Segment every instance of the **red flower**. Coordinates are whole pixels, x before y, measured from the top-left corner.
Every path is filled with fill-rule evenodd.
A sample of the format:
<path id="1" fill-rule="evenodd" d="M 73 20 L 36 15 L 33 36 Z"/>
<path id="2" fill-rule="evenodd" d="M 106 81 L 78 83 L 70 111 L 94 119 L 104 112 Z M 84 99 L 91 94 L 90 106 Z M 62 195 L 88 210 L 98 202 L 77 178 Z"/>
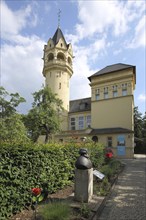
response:
<path id="1" fill-rule="evenodd" d="M 39 188 L 34 188 L 31 190 L 34 196 L 37 196 L 41 194 L 41 189 Z"/>
<path id="2" fill-rule="evenodd" d="M 112 152 L 108 152 L 107 154 L 106 152 L 106 158 L 112 158 L 113 157 L 113 153 Z"/>

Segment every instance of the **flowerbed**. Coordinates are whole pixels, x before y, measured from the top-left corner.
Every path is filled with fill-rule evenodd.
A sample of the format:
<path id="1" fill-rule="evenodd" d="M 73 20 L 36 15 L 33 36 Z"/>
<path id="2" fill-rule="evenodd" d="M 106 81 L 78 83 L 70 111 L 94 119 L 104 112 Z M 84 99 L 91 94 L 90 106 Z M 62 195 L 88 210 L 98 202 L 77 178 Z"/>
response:
<path id="1" fill-rule="evenodd" d="M 63 145 L 54 144 L 46 145 L 18 146 L 1 146 L 0 161 L 0 199 L 1 197 L 0 206 L 0 219 L 3 220 L 7 219 L 10 216 L 20 211 L 31 204 L 32 195 L 31 194 L 31 189 L 39 187 L 50 194 L 60 189 L 69 184 L 73 180 L 75 167 L 74 166 L 76 160 L 79 155 L 78 152 L 80 148 L 87 148 L 90 155 L 91 160 L 93 163 L 94 167 L 99 168 L 101 167 L 105 159 L 104 155 L 103 146 L 98 144 L 95 145 L 94 143 L 86 144 L 81 145 L 72 143 L 73 144 Z"/>

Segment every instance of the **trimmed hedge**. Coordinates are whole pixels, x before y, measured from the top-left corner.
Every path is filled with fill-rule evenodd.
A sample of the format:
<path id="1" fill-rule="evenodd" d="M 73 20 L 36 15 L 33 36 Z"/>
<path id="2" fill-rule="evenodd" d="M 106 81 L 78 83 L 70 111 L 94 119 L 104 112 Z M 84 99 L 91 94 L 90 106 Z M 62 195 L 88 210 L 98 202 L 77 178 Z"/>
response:
<path id="1" fill-rule="evenodd" d="M 6 219 L 11 215 L 16 213 L 20 211 L 25 207 L 30 205 L 31 201 L 31 189 L 35 187 L 39 187 L 47 190 L 49 194 L 54 192 L 62 188 L 67 185 L 73 180 L 74 176 L 75 162 L 79 154 L 79 148 L 87 148 L 90 156 L 90 158 L 93 163 L 94 167 L 99 168 L 103 164 L 104 160 L 104 155 L 103 146 L 98 144 L 91 143 L 85 144 L 78 144 L 72 143 L 64 145 L 54 144 L 42 145 L 20 146 L 1 146 L 0 161 L 0 219 L 2 220 Z"/>

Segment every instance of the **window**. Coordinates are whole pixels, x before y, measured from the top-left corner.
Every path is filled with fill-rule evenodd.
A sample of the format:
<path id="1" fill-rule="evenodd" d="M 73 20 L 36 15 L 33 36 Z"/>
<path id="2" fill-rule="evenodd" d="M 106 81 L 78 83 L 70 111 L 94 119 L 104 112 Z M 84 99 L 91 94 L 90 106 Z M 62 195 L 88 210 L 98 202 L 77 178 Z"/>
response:
<path id="1" fill-rule="evenodd" d="M 98 94 L 96 94 L 95 99 L 98 101 L 100 99 L 100 95 Z"/>
<path id="2" fill-rule="evenodd" d="M 71 118 L 70 121 L 70 126 L 71 130 L 75 130 L 75 118 Z"/>
<path id="3" fill-rule="evenodd" d="M 123 83 L 125 84 L 122 84 L 122 96 L 126 96 L 127 94 L 127 83 Z"/>
<path id="4" fill-rule="evenodd" d="M 113 88 L 113 97 L 117 97 L 118 96 L 117 85 L 114 85 Z"/>
<path id="5" fill-rule="evenodd" d="M 54 56 L 51 52 L 48 56 L 48 61 L 50 61 L 54 59 Z"/>
<path id="6" fill-rule="evenodd" d="M 100 99 L 100 90 L 98 88 L 96 91 L 95 99 L 98 100 Z"/>
<path id="7" fill-rule="evenodd" d="M 63 60 L 64 62 L 65 59 L 64 54 L 60 52 L 57 54 L 57 59 L 59 60 Z"/>
<path id="8" fill-rule="evenodd" d="M 108 147 L 112 147 L 112 137 L 107 137 L 107 145 Z"/>
<path id="9" fill-rule="evenodd" d="M 86 121 L 87 127 L 90 127 L 91 125 L 91 115 L 89 115 L 86 117 Z"/>
<path id="10" fill-rule="evenodd" d="M 85 129 L 84 128 L 84 117 L 82 116 L 81 115 L 78 119 L 78 124 L 79 130 Z"/>
<path id="11" fill-rule="evenodd" d="M 61 83 L 59 83 L 59 89 L 61 89 Z"/>
<path id="12" fill-rule="evenodd" d="M 108 87 L 105 87 L 104 90 L 104 99 L 108 99 Z"/>

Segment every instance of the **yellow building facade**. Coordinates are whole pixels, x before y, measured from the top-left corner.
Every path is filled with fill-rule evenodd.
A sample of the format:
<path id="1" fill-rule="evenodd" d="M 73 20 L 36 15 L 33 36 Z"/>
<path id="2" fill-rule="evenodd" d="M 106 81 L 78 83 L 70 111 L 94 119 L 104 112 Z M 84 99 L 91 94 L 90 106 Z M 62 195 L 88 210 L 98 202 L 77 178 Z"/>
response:
<path id="1" fill-rule="evenodd" d="M 55 141 L 61 141 L 66 142 L 72 139 L 79 141 L 85 141 L 90 139 L 96 142 L 102 143 L 107 147 L 112 149 L 115 157 L 129 158 L 133 158 L 134 152 L 134 119 L 133 115 L 134 105 L 134 96 L 133 92 L 135 88 L 136 80 L 136 67 L 134 66 L 120 63 L 111 65 L 104 68 L 89 77 L 89 81 L 91 88 L 91 97 L 69 101 L 69 82 L 73 72 L 73 52 L 71 44 L 67 44 L 60 28 L 58 28 L 53 36 L 44 47 L 44 63 L 43 74 L 46 80 L 46 86 L 49 86 L 53 92 L 57 94 L 59 98 L 63 101 L 64 112 L 62 115 L 62 121 L 61 132 L 55 136 Z"/>

